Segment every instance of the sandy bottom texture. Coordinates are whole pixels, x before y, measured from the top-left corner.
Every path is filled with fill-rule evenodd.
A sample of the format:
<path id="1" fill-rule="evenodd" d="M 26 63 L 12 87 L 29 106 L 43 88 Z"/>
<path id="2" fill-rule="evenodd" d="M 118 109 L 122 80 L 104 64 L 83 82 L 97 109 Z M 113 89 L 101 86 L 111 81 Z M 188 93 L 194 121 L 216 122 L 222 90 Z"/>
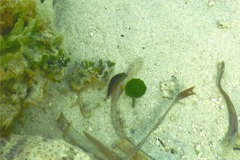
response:
<path id="1" fill-rule="evenodd" d="M 237 160 L 240 156 L 240 152 L 224 148 L 221 143 L 227 131 L 228 125 L 228 113 L 226 104 L 216 86 L 217 66 L 220 61 L 225 61 L 225 71 L 222 81 L 222 85 L 234 104 L 238 117 L 240 121 L 240 103 L 239 99 L 240 89 L 240 0 L 222 0 L 218 1 L 212 0 L 128 0 L 52 0 L 56 15 L 56 25 L 65 38 L 66 49 L 71 53 L 72 63 L 85 59 L 95 61 L 100 59 L 109 60 L 116 62 L 114 73 L 127 72 L 130 65 L 139 57 L 144 62 L 133 76 L 144 80 L 147 87 L 146 94 L 137 100 L 135 108 L 131 108 L 131 99 L 124 94 L 120 95 L 117 104 L 120 109 L 119 114 L 124 124 L 123 130 L 135 143 L 139 142 L 148 132 L 158 117 L 162 115 L 171 101 L 171 93 L 194 86 L 195 95 L 189 97 L 174 106 L 164 121 L 150 136 L 141 149 L 144 152 L 154 159 L 210 160 L 217 159 Z M 41 107 L 33 107 L 26 112 L 29 118 L 23 118 L 16 132 L 23 134 L 44 136 L 55 138 L 61 138 L 62 132 L 57 126 L 57 120 L 61 111 L 74 129 L 71 133 L 75 143 L 79 146 L 88 146 L 89 144 L 84 136 L 83 131 L 87 132 L 102 142 L 109 148 L 113 147 L 118 138 L 111 124 L 110 111 L 110 101 L 104 101 L 107 88 L 101 89 L 91 88 L 80 93 L 73 92 L 63 85 L 56 84 L 50 86 L 50 92 L 48 98 L 43 102 L 36 104 Z M 84 117 L 79 108 L 82 105 L 92 108 L 91 116 Z M 86 147 L 94 152 L 96 151 L 91 147 Z"/>

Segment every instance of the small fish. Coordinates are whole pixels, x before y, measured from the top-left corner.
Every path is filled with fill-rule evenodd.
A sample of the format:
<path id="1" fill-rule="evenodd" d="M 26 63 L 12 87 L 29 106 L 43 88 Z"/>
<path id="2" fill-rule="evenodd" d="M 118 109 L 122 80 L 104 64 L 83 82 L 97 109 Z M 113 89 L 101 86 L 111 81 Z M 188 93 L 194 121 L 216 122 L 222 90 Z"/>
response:
<path id="1" fill-rule="evenodd" d="M 125 73 L 120 73 L 112 77 L 108 86 L 108 90 L 107 97 L 106 96 L 105 100 L 111 96 L 111 119 L 113 127 L 116 133 L 119 137 L 125 137 L 125 134 L 122 120 L 119 115 L 119 110 L 117 106 L 117 102 L 119 98 L 119 96 L 122 92 L 124 90 L 119 90 L 118 88 L 120 84 L 128 75 Z"/>
<path id="2" fill-rule="evenodd" d="M 229 124 L 227 133 L 225 139 L 224 138 L 223 143 L 225 146 L 232 147 L 234 145 L 235 145 L 237 137 L 238 131 L 238 120 L 236 112 L 233 104 L 228 95 L 223 89 L 221 85 L 221 81 L 225 66 L 224 62 L 222 62 L 218 64 L 218 71 L 217 82 L 217 86 L 223 97 L 227 105 L 229 117 Z"/>
<path id="3" fill-rule="evenodd" d="M 113 95 L 117 90 L 117 89 L 119 85 L 127 76 L 127 74 L 125 73 L 119 73 L 112 77 L 109 83 L 107 91 L 107 95 L 106 99 Z"/>

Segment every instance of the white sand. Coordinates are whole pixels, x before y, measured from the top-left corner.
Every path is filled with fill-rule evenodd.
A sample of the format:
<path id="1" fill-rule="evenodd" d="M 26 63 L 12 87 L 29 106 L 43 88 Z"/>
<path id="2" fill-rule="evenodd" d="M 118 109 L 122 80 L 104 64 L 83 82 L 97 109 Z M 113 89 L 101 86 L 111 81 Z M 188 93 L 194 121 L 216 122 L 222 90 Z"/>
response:
<path id="1" fill-rule="evenodd" d="M 222 82 L 224 88 L 232 100 L 239 117 L 240 115 L 240 103 L 239 99 L 240 89 L 240 0 L 233 1 L 227 0 L 223 1 L 177 0 L 172 1 L 166 0 L 154 0 L 150 1 L 144 0 L 93 0 L 89 1 L 83 0 L 55 0 L 56 22 L 60 30 L 65 35 L 66 46 L 71 53 L 73 60 L 87 59 L 96 60 L 100 58 L 116 62 L 115 73 L 125 72 L 132 61 L 139 56 L 144 58 L 144 66 L 136 76 L 144 80 L 148 88 L 145 96 L 138 100 L 136 108 L 131 108 L 131 100 L 126 96 L 120 96 L 119 103 L 123 109 L 122 116 L 126 118 L 127 132 L 137 143 L 144 136 L 153 124 L 152 122 L 161 104 L 161 93 L 159 87 L 159 81 L 167 81 L 174 75 L 177 79 L 181 90 L 195 85 L 195 95 L 183 100 L 172 109 L 164 122 L 150 137 L 141 149 L 155 159 L 184 159 L 188 160 L 197 159 L 201 160 L 206 159 L 226 158 L 230 160 L 237 160 L 240 155 L 240 151 L 230 151 L 227 155 L 222 156 L 220 141 L 227 132 L 228 122 L 228 114 L 226 106 L 216 86 L 215 81 L 217 72 L 216 65 L 221 61 L 225 61 L 226 68 Z M 99 91 L 92 90 L 82 93 L 85 105 L 101 105 L 92 113 L 92 117 L 88 119 L 82 117 L 78 107 L 69 108 L 77 98 L 77 94 L 71 92 L 52 97 L 49 102 L 56 112 L 47 120 L 39 120 L 38 130 L 48 128 L 45 125 L 57 118 L 59 113 L 63 110 L 67 118 L 78 131 L 86 130 L 110 147 L 112 143 L 117 139 L 110 122 L 110 103 L 102 101 L 106 94 L 106 89 Z M 59 134 L 54 129 L 50 134 L 48 130 L 44 133 L 54 136 Z M 157 138 L 161 139 L 166 145 L 165 149 L 161 146 Z M 31 133 L 35 132 L 26 128 L 21 133 Z M 136 130 L 135 136 L 130 134 L 131 128 Z M 176 153 L 170 153 L 171 148 Z M 32 122 L 26 122 L 32 126 Z"/>

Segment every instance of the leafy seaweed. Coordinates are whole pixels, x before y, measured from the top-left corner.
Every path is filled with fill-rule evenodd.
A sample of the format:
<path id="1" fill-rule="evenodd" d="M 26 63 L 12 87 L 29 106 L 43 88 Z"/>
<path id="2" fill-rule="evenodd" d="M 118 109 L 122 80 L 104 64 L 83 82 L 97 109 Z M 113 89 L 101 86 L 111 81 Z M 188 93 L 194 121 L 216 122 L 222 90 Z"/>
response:
<path id="1" fill-rule="evenodd" d="M 57 33 L 53 26 L 53 15 L 45 15 L 42 9 L 46 11 L 50 8 L 45 8 L 39 1 L 33 0 L 20 0 L 22 1 L 14 0 L 1 0 L 0 3 L 0 41 L 1 45 L 0 50 L 0 93 L 1 91 L 0 100 L 1 104 L 0 107 L 1 111 L 0 116 L 0 127 L 8 127 L 15 115 L 7 112 L 11 110 L 14 112 L 19 112 L 19 104 L 22 108 L 27 103 L 34 103 L 34 101 L 42 97 L 27 98 L 32 95 L 35 85 L 33 84 L 41 84 L 37 88 L 43 89 L 45 83 L 49 80 L 58 81 L 62 79 L 64 69 L 70 61 L 65 52 L 63 46 L 63 37 Z M 15 92 L 10 92 L 13 90 L 13 86 L 25 86 L 20 89 L 22 93 L 21 96 Z M 41 93 L 40 89 L 38 93 Z M 9 114 L 7 116 L 3 114 Z"/>
<path id="2" fill-rule="evenodd" d="M 68 79 L 69 79 L 69 82 L 72 89 L 76 91 L 80 91 L 89 87 L 90 86 L 104 86 L 107 82 L 109 78 L 111 72 L 113 71 L 114 67 L 113 62 L 109 61 L 104 61 L 100 59 L 98 62 L 91 61 L 87 61 L 87 60 L 77 63 L 76 61 L 74 69 Z M 109 67 L 108 63 L 111 63 L 110 67 Z"/>

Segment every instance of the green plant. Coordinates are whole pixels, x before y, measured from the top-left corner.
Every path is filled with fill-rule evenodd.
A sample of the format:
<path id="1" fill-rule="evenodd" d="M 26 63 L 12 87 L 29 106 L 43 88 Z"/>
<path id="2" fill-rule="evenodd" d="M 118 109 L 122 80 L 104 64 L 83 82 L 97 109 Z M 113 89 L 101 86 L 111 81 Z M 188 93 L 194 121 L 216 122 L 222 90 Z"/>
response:
<path id="1" fill-rule="evenodd" d="M 65 53 L 63 45 L 63 38 L 56 30 L 53 23 L 54 17 L 51 6 L 50 9 L 37 0 L 0 0 L 0 45 L 1 43 L 0 52 L 0 111 L 0 128 L 8 127 L 24 106 L 31 106 L 42 98 L 43 98 L 46 87 L 49 80 L 58 81 L 62 80 L 64 73 L 64 69 L 70 61 L 70 60 Z"/>
<path id="2" fill-rule="evenodd" d="M 101 88 L 102 87 L 106 85 L 106 83 L 109 79 L 110 74 L 114 69 L 115 63 L 110 61 L 104 61 L 101 59 L 98 61 L 87 61 L 87 60 L 79 62 L 79 63 L 76 62 L 73 70 L 68 77 L 68 81 L 72 90 L 77 91 L 77 92 L 82 91 L 87 88 L 90 87 L 97 86 Z"/>
<path id="3" fill-rule="evenodd" d="M 132 107 L 135 107 L 135 103 L 136 99 L 142 97 L 145 93 L 147 88 L 145 84 L 141 79 L 137 78 L 132 78 L 134 79 L 129 80 L 126 85 L 125 88 L 125 92 L 128 96 L 132 98 Z"/>

